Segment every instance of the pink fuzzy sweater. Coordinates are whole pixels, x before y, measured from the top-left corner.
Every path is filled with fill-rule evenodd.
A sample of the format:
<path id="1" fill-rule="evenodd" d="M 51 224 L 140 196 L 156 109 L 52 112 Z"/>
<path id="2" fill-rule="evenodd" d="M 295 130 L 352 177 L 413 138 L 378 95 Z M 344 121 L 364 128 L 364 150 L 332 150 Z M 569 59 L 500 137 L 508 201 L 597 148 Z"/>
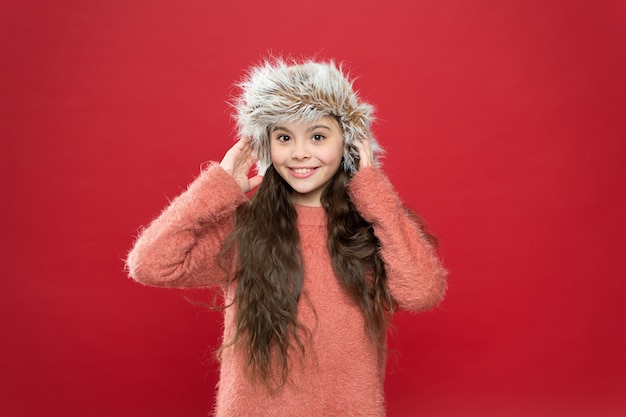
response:
<path id="1" fill-rule="evenodd" d="M 384 362 L 371 342 L 364 326 L 364 318 L 359 308 L 344 292 L 334 274 L 327 249 L 326 215 L 322 207 L 296 206 L 304 260 L 305 280 L 297 319 L 310 330 L 312 336 L 303 357 L 293 357 L 289 381 L 278 394 L 271 395 L 263 385 L 252 381 L 244 375 L 245 357 L 237 344 L 222 351 L 215 417 L 352 416 L 385 416 L 383 388 Z M 143 284 L 168 287 L 195 287 L 219 285 L 225 277 L 217 263 L 217 256 L 224 238 L 232 228 L 234 209 L 248 200 L 231 176 L 213 163 L 141 233 L 127 259 L 127 266 L 131 277 Z M 358 172 L 351 181 L 349 191 L 354 204 L 364 218 L 372 224 L 381 244 L 381 254 L 384 260 L 390 289 L 400 308 L 415 311 L 425 310 L 434 306 L 442 299 L 445 288 L 445 272 L 435 254 L 407 214 L 387 178 L 377 168 L 367 168 Z M 229 341 L 232 335 L 235 305 L 226 309 L 224 319 L 224 340 Z M 236 283 L 225 289 L 225 301 L 232 300 Z"/>

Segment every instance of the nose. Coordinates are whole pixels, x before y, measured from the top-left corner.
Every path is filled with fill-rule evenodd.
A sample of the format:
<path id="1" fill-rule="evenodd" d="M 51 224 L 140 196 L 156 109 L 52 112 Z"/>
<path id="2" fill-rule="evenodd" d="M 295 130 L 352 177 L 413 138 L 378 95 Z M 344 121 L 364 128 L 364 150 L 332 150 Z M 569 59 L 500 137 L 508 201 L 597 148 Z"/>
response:
<path id="1" fill-rule="evenodd" d="M 298 139 L 293 141 L 292 155 L 292 159 L 299 160 L 304 160 L 309 158 L 310 156 L 306 140 Z"/>

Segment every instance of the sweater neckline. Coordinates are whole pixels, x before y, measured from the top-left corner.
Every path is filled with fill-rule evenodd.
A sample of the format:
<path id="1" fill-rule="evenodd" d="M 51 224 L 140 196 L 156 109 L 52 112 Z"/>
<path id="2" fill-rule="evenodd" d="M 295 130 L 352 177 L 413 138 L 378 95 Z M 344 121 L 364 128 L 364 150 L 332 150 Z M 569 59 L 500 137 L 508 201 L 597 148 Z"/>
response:
<path id="1" fill-rule="evenodd" d="M 323 207 L 319 206 L 319 207 L 306 206 L 297 204 L 294 204 L 298 216 L 297 223 L 303 225 L 323 225 L 325 226 L 327 222 L 326 217 L 326 213 Z"/>

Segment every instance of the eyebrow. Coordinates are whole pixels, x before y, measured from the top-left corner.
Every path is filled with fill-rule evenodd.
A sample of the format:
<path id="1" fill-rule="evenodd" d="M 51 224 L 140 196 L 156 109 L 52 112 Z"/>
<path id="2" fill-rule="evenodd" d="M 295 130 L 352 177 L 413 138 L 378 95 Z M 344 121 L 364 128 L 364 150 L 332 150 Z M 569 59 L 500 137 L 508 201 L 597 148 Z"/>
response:
<path id="1" fill-rule="evenodd" d="M 321 128 L 323 129 L 330 130 L 332 129 L 328 126 L 324 124 L 318 124 L 309 127 L 305 130 L 308 132 L 313 131 Z M 292 132 L 287 128 L 283 126 L 277 125 L 272 127 L 271 131 L 274 132 L 280 130 L 284 131 L 291 134 Z"/>

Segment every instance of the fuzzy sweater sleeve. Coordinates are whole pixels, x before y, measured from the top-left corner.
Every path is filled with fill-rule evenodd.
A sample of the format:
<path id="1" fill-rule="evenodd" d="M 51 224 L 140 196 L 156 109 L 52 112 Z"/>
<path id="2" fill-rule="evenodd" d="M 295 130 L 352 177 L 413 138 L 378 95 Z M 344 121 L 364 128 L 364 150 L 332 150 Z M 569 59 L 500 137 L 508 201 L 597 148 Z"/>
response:
<path id="1" fill-rule="evenodd" d="M 211 163 L 184 192 L 174 199 L 152 223 L 140 233 L 126 260 L 126 267 L 130 277 L 141 283 L 154 286 L 175 287 L 198 287 L 219 285 L 225 275 L 218 263 L 218 255 L 225 237 L 232 228 L 234 210 L 247 199 L 234 179 L 216 163 Z"/>
<path id="2" fill-rule="evenodd" d="M 387 178 L 377 168 L 369 167 L 357 172 L 351 181 L 349 187 L 350 195 L 354 205 L 364 218 L 373 225 L 374 231 L 380 242 L 380 251 L 385 264 L 389 288 L 400 309 L 415 311 L 422 311 L 434 307 L 442 300 L 446 287 L 446 271 L 442 266 L 434 250 L 422 234 L 420 226 L 413 221 Z"/>

